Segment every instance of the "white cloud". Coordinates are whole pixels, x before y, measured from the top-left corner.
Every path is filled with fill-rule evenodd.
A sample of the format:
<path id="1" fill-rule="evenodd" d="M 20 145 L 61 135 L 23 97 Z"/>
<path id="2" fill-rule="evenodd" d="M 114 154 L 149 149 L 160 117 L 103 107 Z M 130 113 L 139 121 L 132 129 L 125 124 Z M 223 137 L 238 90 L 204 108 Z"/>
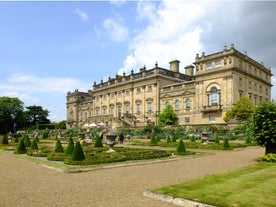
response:
<path id="1" fill-rule="evenodd" d="M 74 11 L 74 13 L 78 15 L 81 19 L 82 21 L 86 22 L 90 19 L 89 18 L 86 12 L 82 11 L 78 8 L 77 7 Z"/>
<path id="2" fill-rule="evenodd" d="M 91 87 L 90 83 L 86 83 L 81 81 L 77 79 L 70 78 L 46 77 L 42 77 L 31 75 L 27 75 L 18 73 L 12 75 L 5 80 L 2 80 L 0 84 L 0 96 L 18 97 L 22 101 L 23 101 L 25 106 L 36 105 L 40 105 L 44 108 L 50 110 L 50 116 L 49 118 L 53 121 L 60 121 L 65 119 L 66 115 L 66 105 L 65 107 L 66 100 L 66 96 L 68 91 L 74 91 L 75 89 L 79 89 L 79 91 L 87 91 Z"/>
<path id="3" fill-rule="evenodd" d="M 135 58 L 133 59 L 131 54 L 127 56 L 124 62 L 123 67 L 119 70 L 120 72 L 124 71 L 129 72 L 133 67 L 136 70 L 144 65 L 145 65 L 149 68 L 153 68 L 156 60 L 160 67 L 167 67 L 169 61 L 176 59 L 180 60 L 183 65 L 181 66 L 182 70 L 186 65 L 190 64 L 194 61 L 196 53 L 202 50 L 203 46 L 200 40 L 201 35 L 204 30 L 203 26 L 197 23 L 205 12 L 207 6 L 202 2 L 201 4 L 185 1 L 164 1 L 157 8 L 154 3 L 144 2 L 140 2 L 137 8 L 137 12 L 139 15 L 138 19 L 146 19 L 149 21 L 148 25 L 133 38 L 129 47 L 130 51 L 135 51 Z M 144 11 L 143 15 L 140 13 Z"/>
<path id="4" fill-rule="evenodd" d="M 128 31 L 127 27 L 125 27 L 117 20 L 110 18 L 108 18 L 104 20 L 103 25 L 104 28 L 107 29 L 107 30 L 113 41 L 119 42 L 123 42 L 123 41 L 127 40 L 128 36 Z"/>

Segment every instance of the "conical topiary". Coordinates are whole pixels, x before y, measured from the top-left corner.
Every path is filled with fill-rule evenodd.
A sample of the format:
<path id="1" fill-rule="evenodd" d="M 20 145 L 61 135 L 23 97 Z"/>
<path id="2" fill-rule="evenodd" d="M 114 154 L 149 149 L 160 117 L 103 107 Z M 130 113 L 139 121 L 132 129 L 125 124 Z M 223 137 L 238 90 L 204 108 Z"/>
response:
<path id="1" fill-rule="evenodd" d="M 31 150 L 37 150 L 38 149 L 38 145 L 37 144 L 36 139 L 33 139 L 32 143 L 31 144 Z"/>
<path id="2" fill-rule="evenodd" d="M 25 135 L 24 137 L 24 141 L 25 147 L 30 147 L 31 146 L 31 142 L 28 135 Z"/>
<path id="3" fill-rule="evenodd" d="M 96 139 L 94 145 L 94 147 L 103 147 L 103 145 L 99 136 L 97 134 Z"/>
<path id="4" fill-rule="evenodd" d="M 24 141 L 22 140 L 20 140 L 20 142 L 16 151 L 14 152 L 18 154 L 23 154 L 27 153 L 27 152 Z"/>
<path id="5" fill-rule="evenodd" d="M 2 140 L 2 144 L 6 145 L 9 144 L 8 140 L 8 136 L 6 135 L 4 135 Z"/>
<path id="6" fill-rule="evenodd" d="M 74 150 L 74 143 L 72 137 L 70 137 L 68 144 L 66 149 L 65 154 L 70 155 L 72 155 Z"/>
<path id="7" fill-rule="evenodd" d="M 158 145 L 157 140 L 155 135 L 152 135 L 150 142 L 150 145 Z"/>
<path id="8" fill-rule="evenodd" d="M 186 150 L 185 145 L 182 139 L 180 139 L 179 143 L 176 149 L 177 154 L 182 154 L 186 153 Z"/>
<path id="9" fill-rule="evenodd" d="M 57 139 L 55 147 L 54 152 L 59 152 L 63 153 L 64 151 L 64 150 L 61 144 L 60 139 Z"/>
<path id="10" fill-rule="evenodd" d="M 35 136 L 34 140 L 35 140 L 37 144 L 39 141 L 39 140 L 38 136 Z"/>
<path id="11" fill-rule="evenodd" d="M 196 142 L 195 137 L 193 134 L 190 138 L 191 143 L 192 142 Z"/>
<path id="12" fill-rule="evenodd" d="M 172 143 L 171 142 L 170 136 L 167 136 L 166 142 L 168 143 Z"/>
<path id="13" fill-rule="evenodd" d="M 228 138 L 224 138 L 223 148 L 225 149 L 229 149 L 230 147 L 229 141 Z"/>
<path id="14" fill-rule="evenodd" d="M 73 161 L 81 161 L 85 159 L 85 158 L 82 147 L 80 143 L 81 142 L 76 142 L 73 153 L 72 158 Z"/>

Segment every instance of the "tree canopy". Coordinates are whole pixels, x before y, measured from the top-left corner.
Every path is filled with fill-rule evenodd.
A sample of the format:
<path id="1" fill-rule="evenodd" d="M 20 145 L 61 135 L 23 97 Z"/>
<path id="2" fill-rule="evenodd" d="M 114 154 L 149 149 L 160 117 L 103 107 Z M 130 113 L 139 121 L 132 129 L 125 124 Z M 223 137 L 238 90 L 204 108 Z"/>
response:
<path id="1" fill-rule="evenodd" d="M 163 111 L 159 116 L 159 125 L 173 125 L 178 119 L 177 115 L 174 111 L 172 106 L 171 105 L 167 105 Z"/>
<path id="2" fill-rule="evenodd" d="M 23 125 L 24 121 L 24 113 L 23 115 L 24 107 L 24 103 L 20 100 L 17 98 L 4 97 L 6 96 L 2 97 L 0 97 L 0 121 L 1 129 L 0 133 L 7 133 L 10 131 L 14 131 L 16 127 L 19 127 Z"/>
<path id="3" fill-rule="evenodd" d="M 266 154 L 271 153 L 275 153 L 276 155 L 276 103 L 274 102 L 265 102 L 256 107 L 256 108 L 253 115 L 253 130 L 256 141 L 260 146 L 266 147 Z"/>
<path id="4" fill-rule="evenodd" d="M 50 123 L 50 120 L 48 119 L 47 118 L 49 114 L 49 111 L 44 109 L 40 106 L 32 105 L 34 106 L 27 106 L 26 108 L 27 110 L 25 112 L 26 119 L 28 124 L 32 126 L 38 124 L 46 124 Z"/>
<path id="5" fill-rule="evenodd" d="M 227 112 L 224 118 L 224 121 L 228 122 L 229 120 L 234 119 L 240 121 L 247 121 L 252 115 L 254 110 L 254 106 L 252 102 L 246 97 L 241 97 L 240 99 L 231 110 L 227 111 Z"/>

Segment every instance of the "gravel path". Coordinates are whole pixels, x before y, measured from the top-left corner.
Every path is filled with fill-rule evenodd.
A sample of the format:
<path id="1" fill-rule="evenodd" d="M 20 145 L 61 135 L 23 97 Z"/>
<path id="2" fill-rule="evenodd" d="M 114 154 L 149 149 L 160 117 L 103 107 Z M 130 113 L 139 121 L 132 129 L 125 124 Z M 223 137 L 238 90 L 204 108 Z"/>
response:
<path id="1" fill-rule="evenodd" d="M 169 162 L 157 163 L 99 170 L 81 173 L 63 173 L 50 169 L 44 167 L 27 160 L 22 160 L 6 153 L 0 153 L 0 207 L 43 207 L 109 207 L 166 207 L 174 205 L 142 196 L 144 191 L 201 177 L 211 174 L 220 173 L 244 167 L 256 163 L 255 159 L 264 154 L 264 148 L 253 147 L 235 151 L 229 151 L 217 152 L 212 155 L 193 158 L 187 158 Z"/>

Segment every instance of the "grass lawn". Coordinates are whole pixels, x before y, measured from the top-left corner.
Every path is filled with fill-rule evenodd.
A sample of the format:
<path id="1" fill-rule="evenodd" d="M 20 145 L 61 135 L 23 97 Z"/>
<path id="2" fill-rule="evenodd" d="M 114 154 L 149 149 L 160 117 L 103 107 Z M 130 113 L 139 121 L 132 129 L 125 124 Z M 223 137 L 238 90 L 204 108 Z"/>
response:
<path id="1" fill-rule="evenodd" d="M 222 207 L 263 207 L 276 207 L 276 163 L 268 163 L 262 162 L 249 167 L 223 174 L 214 175 L 191 181 L 155 190 L 153 192 L 164 194 L 171 196 L 195 201 L 211 205 Z"/>

